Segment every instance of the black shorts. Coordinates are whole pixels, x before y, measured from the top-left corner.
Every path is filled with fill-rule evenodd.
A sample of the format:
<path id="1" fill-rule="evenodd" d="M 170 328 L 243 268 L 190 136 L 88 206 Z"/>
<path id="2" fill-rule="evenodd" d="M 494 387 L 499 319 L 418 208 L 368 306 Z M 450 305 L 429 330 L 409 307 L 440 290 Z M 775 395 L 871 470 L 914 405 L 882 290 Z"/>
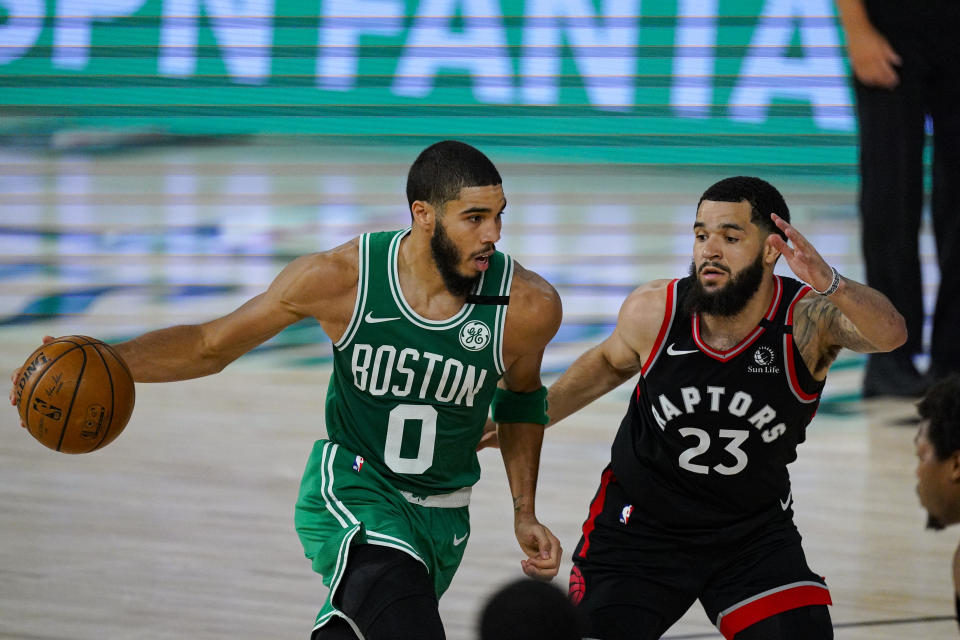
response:
<path id="1" fill-rule="evenodd" d="M 754 623 L 787 610 L 804 606 L 832 604 L 824 579 L 809 570 L 801 545 L 801 538 L 789 516 L 772 519 L 734 540 L 717 538 L 711 542 L 703 535 L 685 537 L 666 533 L 632 513 L 630 500 L 607 468 L 583 529 L 584 533 L 574 553 L 569 595 L 589 624 L 587 637 L 605 639 L 657 639 L 699 599 L 711 621 L 715 624 L 727 640 Z"/>

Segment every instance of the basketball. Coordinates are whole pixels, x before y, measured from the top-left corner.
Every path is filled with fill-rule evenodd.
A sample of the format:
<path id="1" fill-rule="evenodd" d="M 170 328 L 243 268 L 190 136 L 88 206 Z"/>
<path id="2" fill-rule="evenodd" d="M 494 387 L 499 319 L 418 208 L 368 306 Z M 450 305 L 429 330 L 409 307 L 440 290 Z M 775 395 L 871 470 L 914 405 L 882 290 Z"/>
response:
<path id="1" fill-rule="evenodd" d="M 32 436 L 44 445 L 57 451 L 74 454 L 87 453 L 106 446 L 120 434 L 128 422 L 134 406 L 135 394 L 133 378 L 127 366 L 111 347 L 99 340 L 83 336 L 65 336 L 43 345 L 27 357 L 16 384 L 15 396 L 21 420 Z"/>

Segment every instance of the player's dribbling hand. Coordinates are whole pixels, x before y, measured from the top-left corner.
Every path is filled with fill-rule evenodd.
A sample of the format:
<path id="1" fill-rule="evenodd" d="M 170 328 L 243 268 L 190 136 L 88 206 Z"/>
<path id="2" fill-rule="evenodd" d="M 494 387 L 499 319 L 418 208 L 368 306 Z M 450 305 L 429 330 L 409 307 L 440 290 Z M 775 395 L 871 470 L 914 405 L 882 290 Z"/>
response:
<path id="1" fill-rule="evenodd" d="M 9 393 L 9 397 L 11 405 L 16 406 L 17 404 L 17 397 L 16 395 L 17 383 L 22 366 L 14 370 L 11 376 L 12 385 Z M 42 338 L 42 344 L 47 344 L 55 339 L 54 337 L 47 335 Z M 21 427 L 26 428 L 26 426 L 21 420 Z"/>
<path id="2" fill-rule="evenodd" d="M 485 448 L 499 448 L 499 441 L 497 428 L 497 424 L 488 418 L 484 428 L 483 435 L 476 448 L 478 452 Z"/>
<path id="3" fill-rule="evenodd" d="M 521 561 L 521 567 L 525 574 L 532 578 L 545 581 L 550 581 L 557 575 L 562 557 L 562 548 L 559 541 L 548 528 L 538 522 L 533 515 L 519 516 L 515 523 L 515 533 L 522 550 L 527 554 L 528 558 Z"/>

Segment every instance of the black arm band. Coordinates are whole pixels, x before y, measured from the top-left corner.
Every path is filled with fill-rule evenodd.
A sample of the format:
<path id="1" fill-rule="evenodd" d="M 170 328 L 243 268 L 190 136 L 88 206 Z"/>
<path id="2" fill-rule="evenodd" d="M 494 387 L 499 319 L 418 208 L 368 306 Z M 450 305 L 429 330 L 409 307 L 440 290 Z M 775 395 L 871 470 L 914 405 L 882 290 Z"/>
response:
<path id="1" fill-rule="evenodd" d="M 547 412 L 547 388 L 543 385 L 541 388 L 529 393 L 519 393 L 498 387 L 495 391 L 491 406 L 493 421 L 499 423 L 531 423 L 545 425 L 550 421 Z"/>

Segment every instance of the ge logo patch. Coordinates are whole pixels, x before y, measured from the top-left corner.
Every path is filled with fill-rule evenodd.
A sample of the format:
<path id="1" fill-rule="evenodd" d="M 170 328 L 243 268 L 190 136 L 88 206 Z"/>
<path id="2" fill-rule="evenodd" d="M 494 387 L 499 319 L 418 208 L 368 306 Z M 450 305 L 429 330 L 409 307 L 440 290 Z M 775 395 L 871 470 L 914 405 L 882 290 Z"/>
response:
<path id="1" fill-rule="evenodd" d="M 478 351 L 484 348 L 490 342 L 491 336 L 491 332 L 488 326 L 481 321 L 474 320 L 465 324 L 461 329 L 459 335 L 459 339 L 462 346 L 466 349 L 472 351 Z"/>
<path id="2" fill-rule="evenodd" d="M 753 358 L 756 363 L 761 366 L 767 366 L 772 364 L 774 360 L 774 353 L 769 347 L 763 346 L 759 346 L 755 352 Z"/>

